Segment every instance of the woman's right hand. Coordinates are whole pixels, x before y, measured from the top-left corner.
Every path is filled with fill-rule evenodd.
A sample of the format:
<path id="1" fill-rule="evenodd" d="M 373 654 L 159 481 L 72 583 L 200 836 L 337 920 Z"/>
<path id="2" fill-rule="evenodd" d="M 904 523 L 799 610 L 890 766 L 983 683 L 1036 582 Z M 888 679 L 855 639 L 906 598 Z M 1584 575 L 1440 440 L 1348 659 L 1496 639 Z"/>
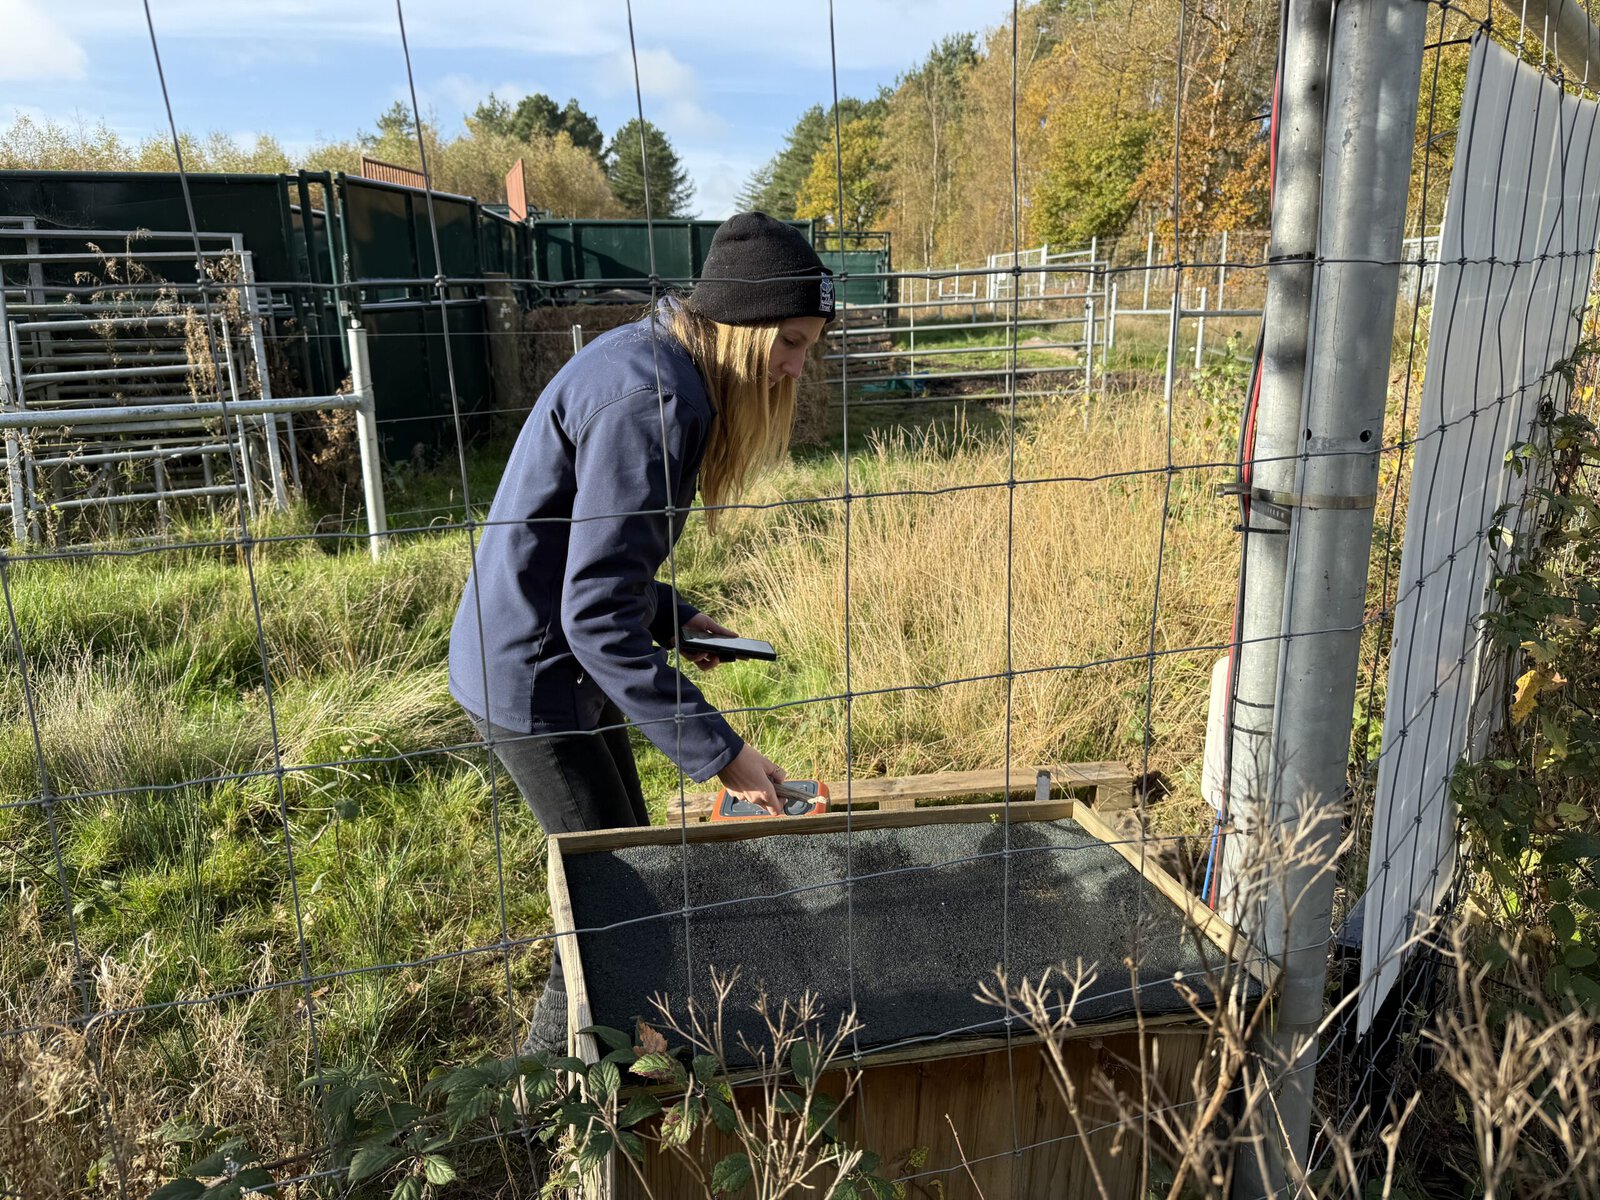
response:
<path id="1" fill-rule="evenodd" d="M 777 795 L 774 785 L 786 781 L 786 773 L 747 742 L 734 759 L 718 773 L 718 778 L 729 791 L 739 798 L 759 805 L 773 816 L 782 816 L 782 804 Z"/>

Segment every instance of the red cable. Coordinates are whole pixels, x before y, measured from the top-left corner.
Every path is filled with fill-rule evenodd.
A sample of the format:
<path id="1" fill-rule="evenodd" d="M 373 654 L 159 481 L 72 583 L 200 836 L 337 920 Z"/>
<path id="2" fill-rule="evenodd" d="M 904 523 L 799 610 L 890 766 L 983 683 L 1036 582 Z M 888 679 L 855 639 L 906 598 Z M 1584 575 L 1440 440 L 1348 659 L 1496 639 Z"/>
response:
<path id="1" fill-rule="evenodd" d="M 1250 491 L 1262 370 L 1261 348 L 1259 342 L 1244 416 L 1245 426 L 1240 463 L 1241 502 L 1243 537 L 1248 538 L 1251 519 Z M 1240 592 L 1236 592 L 1236 598 L 1228 656 L 1224 710 L 1229 715 L 1225 736 L 1232 741 L 1232 713 L 1239 641 L 1242 636 L 1242 609 Z M 1269 213 L 1275 192 L 1278 124 L 1282 79 L 1280 70 L 1275 72 L 1269 122 Z M 1222 834 L 1221 828 L 1227 816 L 1227 789 L 1219 799 L 1218 835 L 1214 851 L 1210 887 L 1204 902 L 1215 911 L 1220 890 Z"/>

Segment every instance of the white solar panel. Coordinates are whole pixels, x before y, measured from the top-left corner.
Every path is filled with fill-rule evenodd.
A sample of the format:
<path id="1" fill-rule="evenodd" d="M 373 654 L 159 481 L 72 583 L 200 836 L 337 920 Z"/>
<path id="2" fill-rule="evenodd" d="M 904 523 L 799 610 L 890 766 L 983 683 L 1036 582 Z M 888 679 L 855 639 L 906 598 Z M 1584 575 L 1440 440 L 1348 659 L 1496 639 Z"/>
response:
<path id="1" fill-rule="evenodd" d="M 1492 556 L 1505 545 L 1491 534 L 1501 506 L 1520 501 L 1526 483 L 1505 468 L 1506 452 L 1527 435 L 1543 399 L 1563 399 L 1566 383 L 1550 370 L 1574 347 L 1590 281 L 1600 210 L 1600 107 L 1564 94 L 1554 82 L 1480 35 L 1471 59 L 1444 224 L 1396 605 L 1369 866 L 1359 1025 L 1364 1032 L 1398 976 L 1409 943 L 1444 896 L 1454 866 L 1456 810 L 1448 786 L 1462 755 L 1482 756 L 1503 689 L 1486 686 L 1495 670 L 1486 660 L 1478 616 L 1488 608 Z"/>

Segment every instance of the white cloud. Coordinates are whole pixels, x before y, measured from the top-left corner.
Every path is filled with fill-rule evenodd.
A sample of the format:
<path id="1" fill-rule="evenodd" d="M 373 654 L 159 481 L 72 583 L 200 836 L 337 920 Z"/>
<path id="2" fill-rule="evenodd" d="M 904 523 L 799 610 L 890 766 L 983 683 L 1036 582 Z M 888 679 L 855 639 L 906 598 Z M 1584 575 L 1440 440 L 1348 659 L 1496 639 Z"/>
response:
<path id="1" fill-rule="evenodd" d="M 646 98 L 668 97 L 695 100 L 701 93 L 700 81 L 693 70 L 664 48 L 648 48 L 639 51 L 637 56 L 638 90 Z M 606 56 L 596 64 L 591 75 L 596 90 L 604 97 L 631 96 L 635 92 L 634 57 L 626 47 Z"/>
<path id="2" fill-rule="evenodd" d="M 722 220 L 737 211 L 735 197 L 759 162 L 731 157 L 719 150 L 690 147 L 682 150 L 681 159 L 697 189 L 691 203 L 700 218 Z"/>
<path id="3" fill-rule="evenodd" d="M 642 98 L 645 118 L 675 139 L 691 138 L 708 139 L 723 136 L 730 128 L 728 120 L 706 108 L 702 102 L 703 91 L 700 77 L 694 69 L 665 48 L 651 47 L 638 52 L 638 93 Z M 634 56 L 625 48 L 607 56 L 597 62 L 591 74 L 593 85 L 601 96 L 626 102 L 621 105 L 631 116 L 635 105 Z"/>
<path id="4" fill-rule="evenodd" d="M 5 30 L 6 49 L 0 56 L 0 81 L 15 81 L 61 79 L 78 80 L 84 78 L 88 60 L 84 49 L 48 14 L 33 0 L 0 0 L 0 29 Z"/>

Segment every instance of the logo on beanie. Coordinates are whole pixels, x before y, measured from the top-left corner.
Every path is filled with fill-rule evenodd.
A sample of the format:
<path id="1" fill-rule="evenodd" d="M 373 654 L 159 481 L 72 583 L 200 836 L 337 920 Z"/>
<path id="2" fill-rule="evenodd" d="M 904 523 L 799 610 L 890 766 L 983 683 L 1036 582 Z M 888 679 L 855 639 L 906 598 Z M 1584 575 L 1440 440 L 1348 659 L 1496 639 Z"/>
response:
<path id="1" fill-rule="evenodd" d="M 824 313 L 832 313 L 835 307 L 834 294 L 834 281 L 830 275 L 821 275 L 820 280 L 820 311 Z"/>

